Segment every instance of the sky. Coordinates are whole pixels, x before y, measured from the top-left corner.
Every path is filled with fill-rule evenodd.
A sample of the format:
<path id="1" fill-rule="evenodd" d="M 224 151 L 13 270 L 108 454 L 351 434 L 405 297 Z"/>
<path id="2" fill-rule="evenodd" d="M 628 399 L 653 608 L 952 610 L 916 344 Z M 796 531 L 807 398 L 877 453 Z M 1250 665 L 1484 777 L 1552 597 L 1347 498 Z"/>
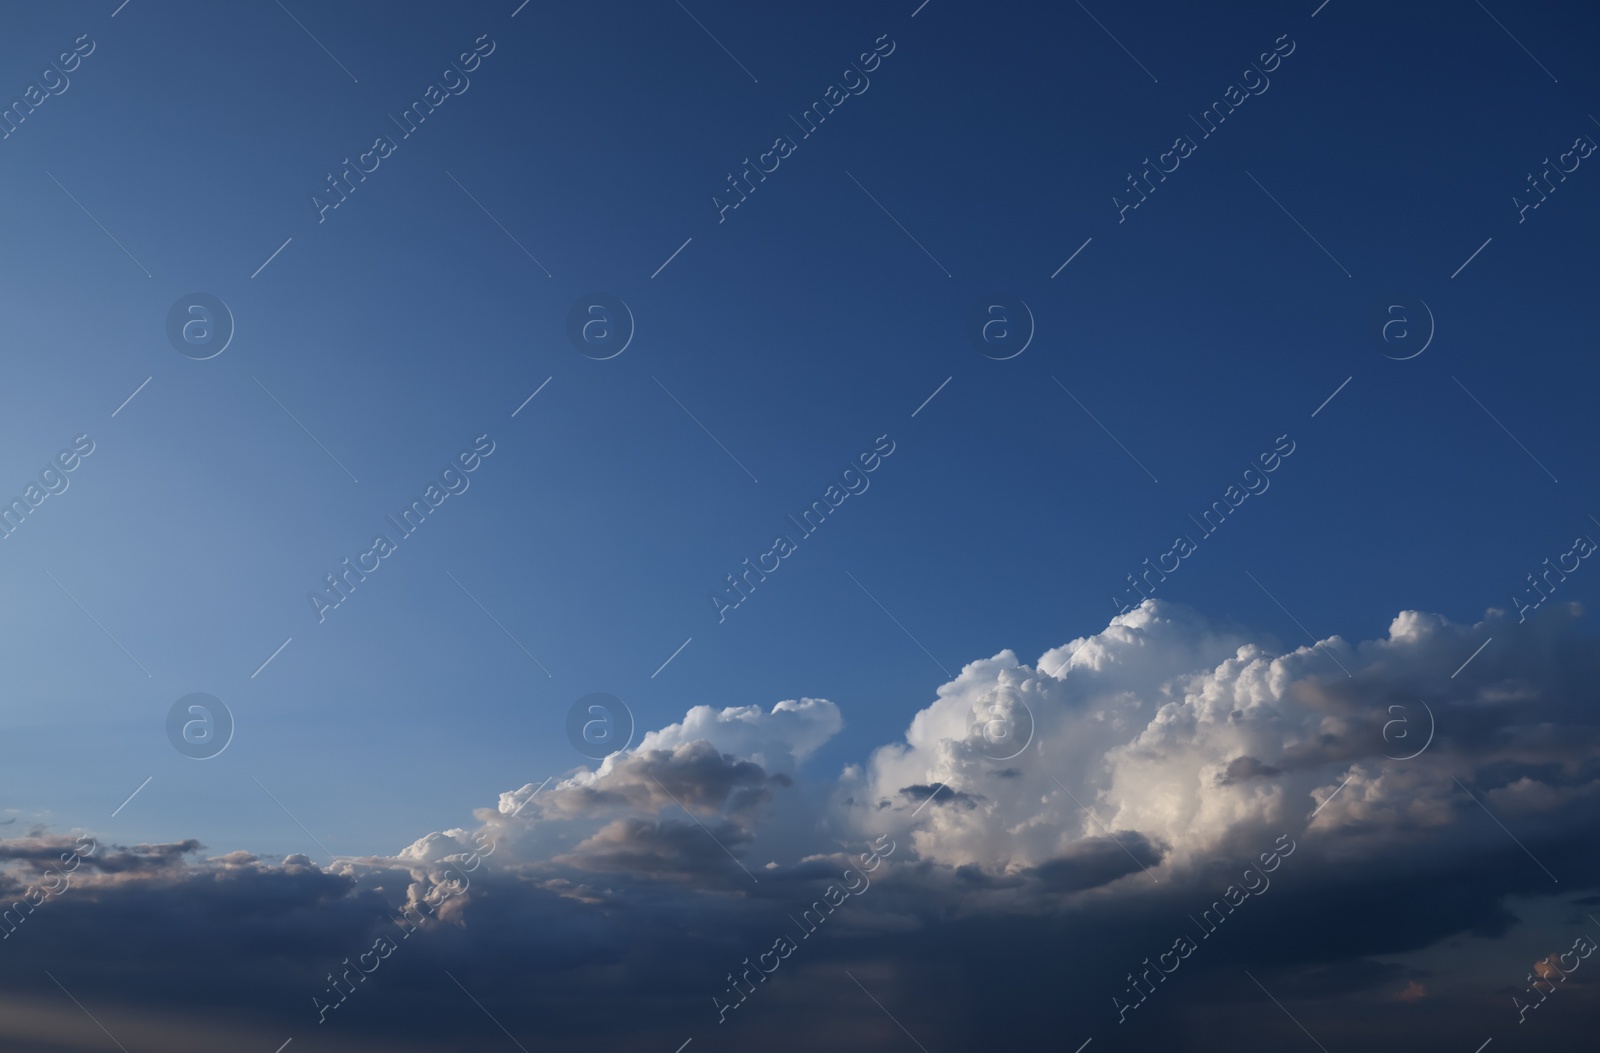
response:
<path id="1" fill-rule="evenodd" d="M 1591 435 L 1600 117 L 1595 12 L 1580 3 L 1116 5 L 601 3 L 82 2 L 8 11 L 0 55 L 0 175 L 8 204 L 0 407 L 0 951 L 0 1051 L 300 1049 L 956 1049 L 1025 1042 L 1102 1049 L 1540 1049 L 1588 1034 L 1600 977 L 1600 784 L 1597 449 Z"/>

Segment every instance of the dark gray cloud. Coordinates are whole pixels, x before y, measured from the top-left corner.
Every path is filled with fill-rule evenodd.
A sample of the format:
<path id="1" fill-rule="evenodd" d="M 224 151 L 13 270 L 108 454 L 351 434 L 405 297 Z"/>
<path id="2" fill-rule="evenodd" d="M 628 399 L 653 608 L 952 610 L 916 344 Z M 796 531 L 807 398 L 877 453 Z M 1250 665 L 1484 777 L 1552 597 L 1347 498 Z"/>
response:
<path id="1" fill-rule="evenodd" d="M 205 861 L 71 890 L 42 906 L 15 937 L 0 943 L 19 992 L 46 1005 L 65 1000 L 42 973 L 47 968 L 123 1037 L 116 1024 L 154 1013 L 174 1033 L 159 1048 L 203 1048 L 205 1021 L 191 1018 L 196 1002 L 224 1010 L 253 1031 L 297 1034 L 296 1046 L 476 1049 L 499 1034 L 443 973 L 447 969 L 524 1042 L 559 1050 L 656 1040 L 673 1030 L 739 1043 L 759 1039 L 780 1050 L 826 1041 L 833 1048 L 869 1050 L 886 1040 L 879 1011 L 843 973 L 851 971 L 929 1047 L 980 1043 L 994 1025 L 993 1006 L 1006 1006 L 1002 1032 L 1011 1040 L 1045 1041 L 1076 1028 L 1115 1048 L 1149 1049 L 1218 998 L 1274 1035 L 1276 1009 L 1242 975 L 1248 968 L 1304 1019 L 1329 1021 L 1356 1005 L 1398 1018 L 1408 1005 L 1389 1001 L 1410 974 L 1376 959 L 1467 933 L 1508 943 L 1505 976 L 1480 978 L 1501 987 L 1531 964 L 1509 944 L 1519 922 L 1503 905 L 1509 891 L 1536 892 L 1545 879 L 1512 843 L 1461 858 L 1423 840 L 1410 856 L 1351 867 L 1330 867 L 1309 842 L 1281 864 L 1264 894 L 1248 902 L 1151 998 L 1146 1015 L 1117 1026 L 1110 1002 L 1128 972 L 1193 928 L 1188 916 L 1218 897 L 1252 859 L 1247 850 L 1171 887 L 1149 883 L 1134 896 L 1082 899 L 1138 866 L 1109 838 L 1082 843 L 1060 859 L 1016 875 L 977 866 L 949 867 L 892 854 L 784 964 L 727 1025 L 717 1025 L 710 1001 L 744 959 L 768 948 L 857 858 L 845 852 L 730 880 L 727 857 L 695 824 L 632 821 L 557 861 L 497 869 L 492 855 L 474 875 L 458 918 L 428 923 L 404 941 L 327 1025 L 316 1025 L 310 1002 L 328 974 L 387 930 L 415 875 L 402 865 L 331 874 L 312 864 L 273 865 L 254 860 Z M 1559 850 L 1541 838 L 1528 846 L 1564 873 L 1594 872 L 1594 851 Z M 1116 836 L 1145 863 L 1159 861 L 1155 848 L 1120 830 Z M 739 826 L 711 826 L 739 851 Z M 1551 1012 L 1551 1038 L 1575 1033 Z M 854 1022 L 861 1031 L 844 1036 L 828 1020 Z M 74 1049 L 101 1049 L 87 1033 Z M 418 1018 L 418 1000 L 437 1008 Z"/>
<path id="2" fill-rule="evenodd" d="M 1255 757 L 1243 756 L 1236 758 L 1229 763 L 1226 770 L 1218 780 L 1218 785 L 1230 785 L 1255 778 L 1263 778 L 1281 774 L 1281 769 L 1263 763 Z"/>
<path id="3" fill-rule="evenodd" d="M 1055 892 L 1075 892 L 1107 885 L 1123 876 L 1161 863 L 1162 852 L 1142 835 L 1132 831 L 1121 831 L 1104 838 L 1088 838 L 1075 842 L 1061 855 L 1028 871 L 1048 890 Z"/>
<path id="4" fill-rule="evenodd" d="M 730 854 L 736 859 L 751 835 L 743 828 L 727 820 L 703 826 L 692 823 L 621 818 L 611 822 L 568 852 L 555 857 L 554 862 L 597 874 L 631 874 L 642 880 L 668 880 L 716 887 L 728 879 Z"/>
<path id="5" fill-rule="evenodd" d="M 928 801 L 937 806 L 952 807 L 960 807 L 970 810 L 974 808 L 985 799 L 982 795 L 956 790 L 940 785 L 915 784 L 900 788 L 898 795 L 913 804 Z"/>
<path id="6" fill-rule="evenodd" d="M 579 774 L 544 791 L 528 809 L 536 815 L 554 819 L 586 818 L 626 809 L 653 812 L 675 804 L 702 815 L 725 810 L 736 814 L 752 812 L 771 799 L 772 787 L 789 785 L 793 781 L 786 775 L 769 775 L 761 765 L 722 753 L 705 740 L 695 740 L 664 749 L 645 749 L 608 758 L 597 772 Z"/>

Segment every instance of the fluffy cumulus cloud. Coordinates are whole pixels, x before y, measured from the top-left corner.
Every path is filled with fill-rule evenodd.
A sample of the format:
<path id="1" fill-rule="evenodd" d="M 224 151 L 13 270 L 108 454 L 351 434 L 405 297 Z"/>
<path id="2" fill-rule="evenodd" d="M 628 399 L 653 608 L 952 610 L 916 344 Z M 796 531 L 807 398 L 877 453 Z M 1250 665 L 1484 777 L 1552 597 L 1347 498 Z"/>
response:
<path id="1" fill-rule="evenodd" d="M 703 705 L 692 707 L 682 721 L 644 735 L 639 750 L 670 749 L 693 741 L 706 741 L 719 751 L 752 761 L 770 772 L 791 773 L 841 729 L 844 723 L 838 706 L 825 699 L 804 698 L 777 702 L 769 711 L 756 704 L 718 709 Z"/>
<path id="2" fill-rule="evenodd" d="M 777 795 L 794 786 L 794 776 L 806 760 L 844 726 L 838 705 L 825 699 L 782 700 L 772 706 L 692 707 L 683 720 L 645 733 L 633 749 L 607 756 L 596 769 L 580 768 L 540 785 L 530 784 L 501 794 L 495 807 L 476 810 L 483 831 L 507 848 L 507 856 L 531 863 L 557 856 L 575 865 L 605 845 L 603 869 L 612 869 L 622 850 L 613 842 L 623 830 L 660 841 L 676 822 L 694 829 L 687 816 L 724 823 L 727 840 L 744 843 L 758 824 L 772 825 Z M 458 845 L 464 830 L 429 836 L 452 838 L 442 848 Z M 792 803 L 784 826 L 812 825 L 795 817 Z M 575 837 L 585 841 L 577 850 L 566 847 Z M 664 811 L 678 817 L 654 824 Z"/>
<path id="3" fill-rule="evenodd" d="M 1025 662 L 1010 650 L 968 664 L 910 719 L 905 734 L 837 774 L 808 769 L 807 760 L 843 726 L 839 707 L 821 698 L 694 710 L 596 766 L 507 792 L 461 827 L 425 834 L 390 857 L 269 863 L 243 851 L 211 857 L 194 841 L 127 847 L 35 829 L 0 843 L 0 892 L 33 906 L 0 943 L 42 993 L 46 968 L 124 1027 L 200 996 L 272 1031 L 285 1023 L 380 1048 L 453 1049 L 441 1020 L 407 1023 L 411 1001 L 435 998 L 445 972 L 510 1026 L 535 1028 L 549 1049 L 638 1044 L 745 1021 L 774 1048 L 876 1048 L 893 1036 L 873 1005 L 819 1032 L 812 999 L 838 1000 L 842 975 L 973 1045 L 1007 984 L 976 964 L 998 958 L 1061 978 L 1073 1013 L 1104 1015 L 1128 968 L 1170 946 L 1174 935 L 1281 838 L 1298 846 L 1247 923 L 1234 924 L 1189 970 L 1191 1009 L 1236 997 L 1233 982 L 1209 988 L 1205 969 L 1273 968 L 1291 997 L 1370 998 L 1371 1012 L 1421 1011 L 1447 998 L 1423 970 L 1373 958 L 1461 939 L 1499 939 L 1519 922 L 1504 900 L 1592 886 L 1600 818 L 1600 730 L 1593 715 L 1600 651 L 1578 632 L 1579 610 L 1555 607 L 1523 625 L 1494 610 L 1473 626 L 1403 611 L 1382 638 L 1356 642 L 1334 637 L 1295 649 L 1173 604 L 1148 601 L 1096 632 Z M 141 1040 L 173 1050 L 215 1046 L 214 1021 L 160 1019 Z M 1261 933 L 1285 925 L 1337 925 L 1316 954 L 1263 939 Z M 212 963 L 184 996 L 160 986 L 151 955 L 178 969 L 195 960 Z M 797 946 L 778 977 L 739 979 L 780 934 Z M 327 1027 L 304 1007 L 356 967 Z M 385 934 L 397 947 L 368 981 L 354 963 Z M 1046 1007 L 1016 1009 L 1024 1034 L 1055 1035 Z M 784 809 L 808 793 L 826 806 L 800 823 Z M 70 947 L 94 945 L 102 971 L 75 969 Z M 709 1015 L 712 995 L 752 1007 Z M 392 920 L 402 908 L 416 915 L 409 933 Z M 634 1015 L 612 1012 L 617 997 L 637 1002 Z M 1172 1038 L 1150 1023 L 1140 1042 Z"/>
<path id="4" fill-rule="evenodd" d="M 904 830 L 921 858 L 941 863 L 1019 869 L 1045 865 L 1087 838 L 1103 837 L 1152 846 L 1164 868 L 1180 868 L 1215 855 L 1253 831 L 1289 829 L 1379 837 L 1455 825 L 1474 805 L 1473 786 L 1488 806 L 1532 817 L 1593 799 L 1600 790 L 1596 729 L 1578 701 L 1596 672 L 1592 648 L 1563 645 L 1579 612 L 1570 609 L 1521 627 L 1496 610 L 1472 627 L 1412 611 L 1398 615 L 1385 638 L 1352 644 L 1337 637 L 1284 652 L 1267 639 L 1212 624 L 1192 610 L 1153 600 L 1115 619 L 1103 633 L 1051 650 L 1030 666 L 1009 651 L 966 666 L 911 723 L 905 742 L 885 746 L 845 778 L 843 800 L 857 829 Z M 994 725 L 1032 730 L 1033 743 L 1014 758 L 995 745 Z M 1452 680 L 1451 672 L 1491 635 L 1501 642 Z"/>

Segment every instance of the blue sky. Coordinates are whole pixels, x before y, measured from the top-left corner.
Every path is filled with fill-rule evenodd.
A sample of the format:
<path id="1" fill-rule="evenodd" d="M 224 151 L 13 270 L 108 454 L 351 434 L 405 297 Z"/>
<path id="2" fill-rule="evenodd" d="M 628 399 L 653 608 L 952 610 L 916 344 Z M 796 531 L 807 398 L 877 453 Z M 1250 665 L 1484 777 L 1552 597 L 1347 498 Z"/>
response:
<path id="1" fill-rule="evenodd" d="M 1528 176 L 1599 130 L 1591 12 L 1578 5 L 1235 5 L 1226 12 L 1098 6 L 824 5 L 782 11 L 735 5 L 227 5 L 103 1 L 7 15 L 0 92 L 18 93 L 86 33 L 94 49 L 0 147 L 10 217 L 0 295 L 12 340 L 0 393 L 0 494 L 19 496 L 49 459 L 87 433 L 95 449 L 0 547 L 6 682 L 3 806 L 26 827 L 91 831 L 120 846 L 201 841 L 208 853 L 390 858 L 425 833 L 458 827 L 502 793 L 589 764 L 566 738 L 568 709 L 591 691 L 623 699 L 643 736 L 689 712 L 817 697 L 838 705 L 843 726 L 805 760 L 814 807 L 843 770 L 896 741 L 965 665 L 1010 649 L 1023 662 L 1106 629 L 1130 575 L 1188 534 L 1198 546 L 1154 593 L 1282 653 L 1321 639 L 1382 640 L 1399 611 L 1424 610 L 1471 628 L 1598 523 L 1591 402 L 1596 173 L 1583 163 L 1526 212 Z M 324 621 L 306 597 L 482 435 L 494 453 Z M 883 435 L 895 452 L 724 621 L 709 599 Z M 166 741 L 167 710 L 191 691 L 222 698 L 238 724 L 227 752 L 196 763 Z M 221 298 L 237 326 L 227 351 L 204 361 L 178 354 L 164 331 L 168 309 L 193 291 Z M 637 328 L 625 353 L 597 362 L 568 342 L 567 313 L 594 290 L 623 299 Z M 996 362 L 967 338 L 968 313 L 995 294 L 1027 302 L 1037 331 L 1024 354 Z M 1391 302 L 1425 302 L 1436 327 L 1427 351 L 1401 362 L 1381 353 L 1368 316 Z M 1294 450 L 1212 538 L 1191 523 L 1283 436 Z M 792 119 L 880 40 L 869 82 L 806 138 Z M 407 139 L 392 120 L 477 41 L 482 61 Z M 396 146 L 338 208 L 319 213 L 311 195 L 379 135 Z M 1277 42 L 1281 58 L 1234 114 L 1204 139 L 1195 120 Z M 794 149 L 739 207 L 719 213 L 729 179 L 781 135 Z M 1193 152 L 1133 210 L 1127 180 L 1186 135 Z M 1599 580 L 1585 565 L 1554 596 L 1592 605 Z M 1493 626 L 1439 651 L 1444 680 Z M 787 833 L 767 831 L 759 850 L 780 856 Z"/>

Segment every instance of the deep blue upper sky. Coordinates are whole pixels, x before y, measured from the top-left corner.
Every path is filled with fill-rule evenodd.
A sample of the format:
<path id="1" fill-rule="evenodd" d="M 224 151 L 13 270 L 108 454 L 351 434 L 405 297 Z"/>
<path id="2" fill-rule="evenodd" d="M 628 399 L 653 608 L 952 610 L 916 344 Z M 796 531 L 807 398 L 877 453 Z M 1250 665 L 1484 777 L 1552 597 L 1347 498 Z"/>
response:
<path id="1" fill-rule="evenodd" d="M 1094 10 L 1138 62 L 1076 5 L 1000 11 L 946 3 L 770 9 L 701 0 L 692 10 L 738 62 L 676 5 L 513 5 L 293 8 L 337 63 L 277 6 L 133 2 L 111 19 L 106 3 L 7 13 L 0 92 L 19 91 L 84 32 L 96 43 L 70 80 L 0 146 L 9 210 L 0 295 L 11 349 L 0 389 L 0 491 L 19 494 L 47 459 L 87 432 L 96 450 L 1 548 L 6 806 L 62 824 L 98 824 L 147 775 L 155 780 L 113 825 L 127 841 L 199 836 L 212 848 L 315 852 L 252 775 L 336 853 L 389 852 L 499 792 L 578 764 L 562 730 L 569 705 L 592 690 L 623 697 L 645 730 L 688 709 L 826 696 L 845 708 L 846 728 L 816 764 L 830 771 L 897 735 L 946 676 L 849 577 L 853 575 L 947 670 L 1011 647 L 1024 659 L 1105 626 L 1126 575 L 1157 556 L 1281 434 L 1295 453 L 1157 593 L 1302 644 L 1307 639 L 1247 571 L 1315 635 L 1380 636 L 1401 608 L 1474 620 L 1595 523 L 1590 296 L 1600 172 L 1583 165 L 1518 223 L 1527 174 L 1597 127 L 1592 13 L 1558 4 L 1495 12 L 1538 62 L 1477 7 L 1235 4 L 1227 11 Z M 482 433 L 496 450 L 422 530 L 320 625 L 305 596 Z M 707 598 L 883 434 L 896 444 L 870 483 L 720 625 Z M 311 196 L 483 33 L 495 43 L 469 81 L 320 223 Z M 869 79 L 722 223 L 711 197 L 884 33 L 895 45 Z M 1284 33 L 1295 47 L 1253 95 L 1121 224 L 1111 197 L 1177 136 Z M 206 765 L 180 758 L 163 739 L 167 707 L 195 690 L 225 699 L 239 722 L 230 752 Z M 169 306 L 192 290 L 222 297 L 238 321 L 230 349 L 205 362 L 177 355 L 162 328 Z M 589 290 L 624 298 L 638 333 L 621 357 L 594 362 L 568 344 L 566 312 Z M 966 339 L 968 310 L 996 291 L 1031 305 L 1038 334 L 1021 357 L 992 362 Z M 1438 333 L 1421 357 L 1391 362 L 1368 338 L 1367 313 L 1392 293 L 1427 301 Z M 545 674 L 451 579 L 451 574 L 546 668 Z M 1589 599 L 1596 583 L 1579 571 L 1562 595 Z"/>

